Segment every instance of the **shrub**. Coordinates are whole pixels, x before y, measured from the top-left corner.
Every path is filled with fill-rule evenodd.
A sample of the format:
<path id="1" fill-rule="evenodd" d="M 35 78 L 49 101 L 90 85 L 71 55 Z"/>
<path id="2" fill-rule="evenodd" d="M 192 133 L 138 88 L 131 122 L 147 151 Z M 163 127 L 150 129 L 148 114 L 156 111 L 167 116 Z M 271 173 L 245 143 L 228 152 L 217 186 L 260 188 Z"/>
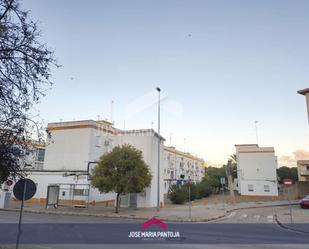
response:
<path id="1" fill-rule="evenodd" d="M 173 204 L 183 204 L 188 201 L 189 201 L 189 186 L 188 184 L 182 185 L 178 185 L 174 184 L 176 185 L 172 185 L 170 191 L 168 195 L 169 198 Z M 190 187 L 191 193 L 191 201 L 198 199 L 204 198 L 210 196 L 212 193 L 212 186 L 207 181 L 203 181 L 199 183 L 191 183 Z"/>
<path id="2" fill-rule="evenodd" d="M 212 193 L 212 187 L 205 182 L 201 181 L 203 182 L 201 182 L 197 184 L 197 188 L 200 198 L 202 198 L 209 197 Z"/>
<path id="3" fill-rule="evenodd" d="M 198 184 L 196 184 L 192 183 L 190 187 L 191 189 L 191 200 L 199 199 L 203 197 L 200 196 L 199 188 Z M 188 184 L 187 183 L 186 187 L 189 188 Z"/>
<path id="4" fill-rule="evenodd" d="M 188 199 L 188 189 L 184 184 L 183 186 L 173 185 L 169 193 L 169 199 L 173 202 L 171 203 L 178 204 L 184 204 Z"/>

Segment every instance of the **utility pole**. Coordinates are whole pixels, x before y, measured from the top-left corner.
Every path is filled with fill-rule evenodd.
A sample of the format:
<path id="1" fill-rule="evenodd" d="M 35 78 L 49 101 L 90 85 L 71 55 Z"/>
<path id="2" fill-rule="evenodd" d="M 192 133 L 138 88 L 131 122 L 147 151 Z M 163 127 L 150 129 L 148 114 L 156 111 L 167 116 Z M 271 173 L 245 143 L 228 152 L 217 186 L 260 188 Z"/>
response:
<path id="1" fill-rule="evenodd" d="M 161 99 L 160 96 L 161 90 L 158 86 L 156 89 L 158 92 L 158 149 L 158 165 L 157 169 L 158 173 L 157 182 L 157 212 L 161 211 L 160 210 L 160 146 L 161 142 L 160 129 L 160 103 Z"/>
<path id="2" fill-rule="evenodd" d="M 111 118 L 110 116 L 111 120 L 110 120 L 112 124 L 114 123 L 113 120 L 113 110 L 114 100 L 112 100 L 111 103 Z"/>
<path id="3" fill-rule="evenodd" d="M 189 179 L 188 193 L 189 197 L 188 195 L 189 199 L 189 221 L 193 220 L 192 219 L 192 208 L 191 193 L 191 178 L 189 174 L 189 178 L 188 181 Z"/>
<path id="4" fill-rule="evenodd" d="M 259 144 L 258 135 L 258 120 L 255 120 L 255 130 L 256 136 L 256 140 L 257 146 Z"/>

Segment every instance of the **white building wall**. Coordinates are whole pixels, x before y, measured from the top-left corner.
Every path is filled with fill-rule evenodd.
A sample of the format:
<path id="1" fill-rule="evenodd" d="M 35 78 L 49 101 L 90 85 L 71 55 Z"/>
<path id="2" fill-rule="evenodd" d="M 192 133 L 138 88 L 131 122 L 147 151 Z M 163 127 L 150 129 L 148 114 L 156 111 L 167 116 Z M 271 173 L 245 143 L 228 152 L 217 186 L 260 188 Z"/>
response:
<path id="1" fill-rule="evenodd" d="M 86 170 L 88 161 L 91 161 L 90 154 L 90 148 L 92 133 L 93 128 L 73 128 L 75 129 L 51 130 L 51 139 L 48 140 L 46 148 L 44 167 L 45 170 Z"/>
<path id="2" fill-rule="evenodd" d="M 113 142 L 114 146 L 126 144 L 130 144 L 143 152 L 143 158 L 146 164 L 149 166 L 152 177 L 151 186 L 145 190 L 146 194 L 142 193 L 138 194 L 138 207 L 155 207 L 157 204 L 157 182 L 158 176 L 157 172 L 158 162 L 158 146 L 159 138 L 152 133 L 147 133 L 143 135 L 138 132 L 136 133 L 124 134 L 117 136 L 115 136 Z M 164 162 L 163 157 L 163 142 L 161 139 L 160 154 L 160 201 L 164 206 L 164 195 L 163 166 Z"/>
<path id="3" fill-rule="evenodd" d="M 67 124 L 57 123 L 55 128 L 53 125 L 50 130 L 50 138 L 46 147 L 44 170 L 79 171 L 86 171 L 88 162 L 98 161 L 102 155 L 111 150 L 114 146 L 125 144 L 130 144 L 142 151 L 144 160 L 149 167 L 152 174 L 152 178 L 151 187 L 147 188 L 144 193 L 138 194 L 138 207 L 153 207 L 157 205 L 157 186 L 158 144 L 159 138 L 152 130 L 142 130 L 121 132 L 113 134 L 108 133 L 99 129 L 94 126 L 95 122 L 91 121 L 92 127 L 85 127 L 90 122 L 84 121 L 77 121 L 78 125 L 85 126 L 81 128 L 77 128 L 74 121 L 68 124 L 75 127 L 68 128 L 64 127 Z M 115 199 L 115 193 L 102 194 L 96 189 L 91 189 L 91 199 L 98 201 L 103 200 L 110 199 L 111 195 Z M 164 190 L 162 174 L 163 162 L 163 139 L 160 152 L 161 163 L 160 164 L 161 175 L 160 182 L 160 201 L 164 206 L 164 201 L 163 194 Z M 90 171 L 95 166 L 95 164 L 91 164 Z M 47 189 L 44 183 L 43 187 Z M 47 178 L 47 181 L 52 180 Z M 61 183 L 61 176 L 59 180 Z M 107 199 L 105 195 L 109 196 Z"/>
<path id="4" fill-rule="evenodd" d="M 38 199 L 43 199 L 47 198 L 47 189 L 49 185 L 56 184 L 88 184 L 87 177 L 86 175 L 72 176 L 64 176 L 64 172 L 51 172 L 43 171 L 39 172 L 29 171 L 27 173 L 27 177 L 35 182 L 37 186 L 37 190 L 33 198 Z M 115 199 L 115 193 L 100 194 L 97 189 L 91 187 L 89 197 L 89 201 L 109 201 Z M 68 191 L 66 191 L 66 197 L 61 197 L 61 199 L 68 199 Z M 81 198 L 75 197 L 75 200 L 81 199 L 86 200 L 85 198 Z"/>
<path id="5" fill-rule="evenodd" d="M 251 195 L 274 196 L 278 195 L 276 168 L 277 170 L 277 159 L 274 153 L 273 148 L 262 148 L 252 145 L 248 146 L 236 146 L 237 150 L 237 159 L 238 189 L 241 195 Z"/>

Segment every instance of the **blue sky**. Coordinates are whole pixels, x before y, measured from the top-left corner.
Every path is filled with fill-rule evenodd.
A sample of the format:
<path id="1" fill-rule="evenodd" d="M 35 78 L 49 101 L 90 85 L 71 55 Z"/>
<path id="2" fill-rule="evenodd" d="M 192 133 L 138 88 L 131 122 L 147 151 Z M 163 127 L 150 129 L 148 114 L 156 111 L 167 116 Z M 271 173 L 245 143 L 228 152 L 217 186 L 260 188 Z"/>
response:
<path id="1" fill-rule="evenodd" d="M 62 1 L 58 0 L 48 1 L 27 0 L 22 3 L 24 8 L 31 10 L 32 19 L 38 20 L 42 31 L 42 40 L 53 50 L 62 68 L 53 70 L 54 87 L 37 107 L 46 122 L 64 121 L 84 119 L 111 118 L 111 101 L 114 100 L 113 111 L 113 119 L 116 127 L 129 129 L 157 127 L 156 103 L 152 101 L 155 96 L 155 87 L 160 86 L 164 97 L 161 124 L 162 133 L 170 144 L 169 137 L 172 132 L 172 143 L 181 149 L 197 154 L 213 164 L 224 163 L 229 155 L 235 152 L 234 143 L 256 143 L 254 121 L 258 120 L 259 141 L 261 146 L 274 146 L 279 159 L 283 156 L 295 159 L 294 151 L 309 150 L 309 138 L 305 99 L 295 91 L 309 86 L 309 1 L 292 0 L 288 1 L 224 1 L 188 0 L 162 1 L 132 0 Z M 133 115 L 127 115 L 128 107 L 134 106 L 136 99 L 146 101 L 145 106 Z"/>

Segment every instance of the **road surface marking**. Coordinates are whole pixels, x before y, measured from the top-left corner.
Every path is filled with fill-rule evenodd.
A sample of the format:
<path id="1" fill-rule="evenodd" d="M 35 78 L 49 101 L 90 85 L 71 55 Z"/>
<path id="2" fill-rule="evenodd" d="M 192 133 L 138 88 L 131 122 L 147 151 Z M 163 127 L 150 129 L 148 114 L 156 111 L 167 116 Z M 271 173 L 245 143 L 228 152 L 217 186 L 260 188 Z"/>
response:
<path id="1" fill-rule="evenodd" d="M 267 215 L 267 219 L 269 223 L 272 223 L 273 221 L 273 215 L 269 215 L 268 217 Z"/>
<path id="2" fill-rule="evenodd" d="M 233 212 L 229 214 L 227 218 L 231 218 L 235 216 L 236 214 L 236 212 Z"/>
<path id="3" fill-rule="evenodd" d="M 243 218 L 247 218 L 248 215 L 246 214 L 242 214 L 240 218 L 243 219 Z"/>

